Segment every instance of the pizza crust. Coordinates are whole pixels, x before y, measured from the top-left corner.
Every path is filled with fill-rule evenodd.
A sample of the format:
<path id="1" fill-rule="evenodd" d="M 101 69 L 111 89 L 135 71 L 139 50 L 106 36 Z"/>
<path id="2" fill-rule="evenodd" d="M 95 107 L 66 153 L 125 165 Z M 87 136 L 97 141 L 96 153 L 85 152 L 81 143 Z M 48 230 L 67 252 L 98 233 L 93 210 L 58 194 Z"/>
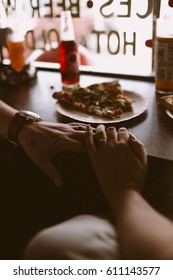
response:
<path id="1" fill-rule="evenodd" d="M 160 104 L 165 108 L 171 111 L 172 113 L 173 111 L 173 95 L 168 95 L 161 97 L 159 100 Z"/>

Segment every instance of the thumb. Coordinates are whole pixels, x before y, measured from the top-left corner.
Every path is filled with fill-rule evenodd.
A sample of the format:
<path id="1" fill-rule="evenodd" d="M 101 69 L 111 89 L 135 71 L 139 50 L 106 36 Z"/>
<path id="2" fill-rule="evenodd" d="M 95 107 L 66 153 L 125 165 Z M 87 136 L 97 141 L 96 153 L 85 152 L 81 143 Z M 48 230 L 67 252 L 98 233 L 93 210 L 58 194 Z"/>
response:
<path id="1" fill-rule="evenodd" d="M 142 142 L 139 141 L 133 134 L 129 133 L 129 142 L 133 151 L 143 166 L 145 166 L 147 163 L 147 153 L 145 148 Z"/>
<path id="2" fill-rule="evenodd" d="M 61 188 L 63 184 L 62 177 L 59 171 L 55 165 L 50 161 L 46 161 L 45 163 L 44 161 L 40 167 L 42 171 L 46 174 L 55 185 L 56 187 Z"/>

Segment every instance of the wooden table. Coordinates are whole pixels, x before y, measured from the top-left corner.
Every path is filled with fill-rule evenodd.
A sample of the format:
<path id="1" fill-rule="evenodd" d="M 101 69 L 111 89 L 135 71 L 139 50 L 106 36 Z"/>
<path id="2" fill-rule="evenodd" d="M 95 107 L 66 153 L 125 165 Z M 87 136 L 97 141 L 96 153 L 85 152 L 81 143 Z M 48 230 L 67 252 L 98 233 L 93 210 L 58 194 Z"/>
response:
<path id="1" fill-rule="evenodd" d="M 18 230 L 16 235 L 22 246 L 33 233 L 43 227 L 47 227 L 51 224 L 57 223 L 57 213 L 68 216 L 59 218 L 62 219 L 81 213 L 95 213 L 96 209 L 100 212 L 104 211 L 104 199 L 99 187 L 95 189 L 95 181 L 88 186 L 87 180 L 92 181 L 91 171 L 87 173 L 91 168 L 90 163 L 82 165 L 83 157 L 78 158 L 78 165 L 74 164 L 74 160 L 70 154 L 67 158 L 61 158 L 59 154 L 59 167 L 67 171 L 64 177 L 68 182 L 69 188 L 63 187 L 61 197 L 58 189 L 51 187 L 51 183 L 37 168 L 36 171 L 32 163 L 22 158 L 26 155 L 16 153 L 11 143 L 0 143 L 0 159 L 1 183 L 4 195 L 1 198 L 4 208 L 9 214 L 9 218 L 5 216 L 5 223 L 11 219 L 15 221 L 15 226 Z M 116 124 L 115 127 L 125 126 L 141 140 L 145 144 L 149 157 L 149 163 L 148 174 L 143 194 L 146 199 L 159 211 L 169 217 L 173 215 L 173 120 L 168 117 L 163 109 L 158 105 L 155 92 L 155 84 L 151 82 L 121 78 L 120 81 L 124 89 L 136 92 L 145 97 L 148 102 L 148 111 L 135 119 L 122 123 Z M 57 71 L 38 70 L 37 79 L 31 82 L 14 86 L 0 85 L 0 98 L 8 104 L 17 109 L 26 109 L 34 111 L 41 115 L 43 120 L 53 122 L 70 122 L 71 120 L 57 113 L 55 105 L 57 101 L 52 98 L 53 91 L 61 90 L 61 84 L 60 75 Z M 110 81 L 116 78 L 87 74 L 81 74 L 81 85 L 84 86 L 105 81 Z M 12 234 L 7 240 L 4 251 L 8 253 L 7 246 L 12 252 L 11 258 L 16 258 L 17 253 L 13 255 L 20 248 L 16 240 L 13 243 L 14 231 L 13 225 Z M 11 233 L 11 228 L 7 231 Z"/>
<path id="2" fill-rule="evenodd" d="M 153 82 L 142 81 L 138 80 L 124 79 L 120 79 L 123 88 L 140 94 L 148 101 L 148 108 L 147 112 L 132 120 L 115 124 L 116 127 L 124 126 L 145 144 L 149 156 L 170 160 L 173 160 L 173 120 L 168 117 L 163 109 L 158 104 L 155 92 L 155 86 Z M 20 85 L 14 86 L 0 86 L 0 98 L 7 103 L 18 109 L 26 109 L 34 111 L 41 115 L 44 121 L 61 122 L 70 122 L 71 120 L 57 113 L 55 103 L 56 105 L 56 100 L 52 98 L 53 91 L 61 90 L 61 82 L 60 75 L 57 71 L 38 70 L 37 75 L 37 79 L 34 81 Z M 81 74 L 81 86 L 87 86 L 94 83 L 115 80 L 117 78 L 107 77 L 89 74 Z"/>

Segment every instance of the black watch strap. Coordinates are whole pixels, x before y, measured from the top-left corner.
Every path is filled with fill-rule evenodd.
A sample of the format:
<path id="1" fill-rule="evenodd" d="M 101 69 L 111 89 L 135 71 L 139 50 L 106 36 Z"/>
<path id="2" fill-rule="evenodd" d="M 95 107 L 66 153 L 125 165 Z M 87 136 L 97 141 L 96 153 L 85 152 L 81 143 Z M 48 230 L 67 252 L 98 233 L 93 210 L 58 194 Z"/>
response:
<path id="1" fill-rule="evenodd" d="M 18 145 L 18 135 L 20 130 L 24 123 L 27 123 L 38 122 L 42 121 L 39 115 L 36 114 L 32 112 L 23 110 L 20 110 L 20 111 L 16 113 L 10 124 L 8 131 L 8 140 L 12 143 Z"/>
<path id="2" fill-rule="evenodd" d="M 26 121 L 24 118 L 23 119 L 19 113 L 16 113 L 13 119 L 10 124 L 8 131 L 8 140 L 14 144 L 18 145 L 18 139 L 17 141 L 18 134 L 22 126 Z"/>

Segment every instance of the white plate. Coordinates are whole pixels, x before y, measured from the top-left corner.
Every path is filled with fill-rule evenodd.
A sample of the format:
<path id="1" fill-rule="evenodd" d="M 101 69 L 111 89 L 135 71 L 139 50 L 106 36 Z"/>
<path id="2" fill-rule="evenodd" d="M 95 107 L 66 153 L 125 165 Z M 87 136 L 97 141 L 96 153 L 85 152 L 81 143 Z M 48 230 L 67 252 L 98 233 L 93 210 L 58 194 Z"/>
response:
<path id="1" fill-rule="evenodd" d="M 172 112 L 168 110 L 166 110 L 166 114 L 171 118 L 173 119 L 173 112 Z"/>
<path id="2" fill-rule="evenodd" d="M 125 112 L 121 117 L 113 119 L 102 118 L 102 117 L 91 115 L 71 107 L 70 106 L 63 103 L 57 102 L 56 105 L 56 110 L 61 114 L 65 116 L 81 122 L 94 123 L 116 123 L 129 120 L 138 116 L 145 112 L 147 110 L 148 104 L 146 100 L 140 95 L 137 93 L 129 91 L 125 91 L 126 95 L 132 103 L 133 108 L 133 112 Z"/>

